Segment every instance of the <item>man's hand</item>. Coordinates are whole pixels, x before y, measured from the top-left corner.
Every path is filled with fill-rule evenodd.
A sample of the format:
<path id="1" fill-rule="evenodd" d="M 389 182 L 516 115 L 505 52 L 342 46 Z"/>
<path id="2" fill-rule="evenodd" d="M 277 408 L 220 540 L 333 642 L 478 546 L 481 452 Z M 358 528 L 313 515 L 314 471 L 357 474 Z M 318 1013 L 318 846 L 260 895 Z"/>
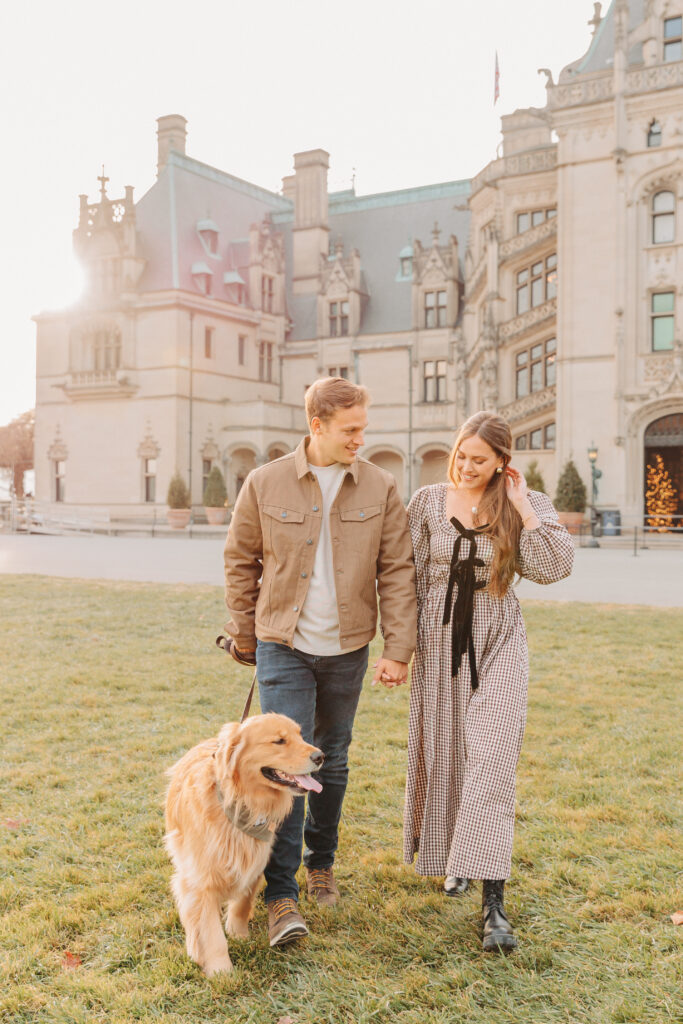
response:
<path id="1" fill-rule="evenodd" d="M 384 658 L 380 658 L 375 666 L 375 671 L 372 682 L 373 685 L 380 681 L 386 688 L 392 688 L 406 683 L 408 674 L 408 664 Z"/>
<path id="2" fill-rule="evenodd" d="M 256 665 L 256 657 L 255 648 L 247 647 L 238 648 L 233 638 L 230 642 L 229 652 L 234 660 L 241 665 L 246 665 L 252 667 Z"/>

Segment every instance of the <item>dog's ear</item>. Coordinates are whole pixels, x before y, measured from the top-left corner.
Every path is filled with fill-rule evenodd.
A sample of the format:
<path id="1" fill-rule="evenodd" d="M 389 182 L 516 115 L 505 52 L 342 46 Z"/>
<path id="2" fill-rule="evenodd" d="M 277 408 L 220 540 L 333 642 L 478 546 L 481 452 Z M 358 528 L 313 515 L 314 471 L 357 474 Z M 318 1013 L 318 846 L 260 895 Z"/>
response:
<path id="1" fill-rule="evenodd" d="M 235 767 L 235 756 L 240 745 L 242 728 L 240 723 L 226 723 L 221 729 L 218 735 L 218 745 L 214 755 L 217 763 L 217 775 L 221 780 L 233 782 Z"/>

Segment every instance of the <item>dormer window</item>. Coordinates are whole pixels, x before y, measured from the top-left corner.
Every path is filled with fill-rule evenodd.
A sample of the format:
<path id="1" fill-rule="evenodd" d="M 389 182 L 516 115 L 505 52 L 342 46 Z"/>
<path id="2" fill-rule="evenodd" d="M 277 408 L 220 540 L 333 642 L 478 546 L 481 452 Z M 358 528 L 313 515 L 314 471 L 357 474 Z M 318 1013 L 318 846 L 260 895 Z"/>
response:
<path id="1" fill-rule="evenodd" d="M 218 254 L 218 240 L 219 230 L 217 225 L 211 219 L 204 219 L 197 222 L 197 231 L 208 253 L 214 256 Z"/>
<path id="2" fill-rule="evenodd" d="M 270 274 L 262 274 L 262 296 L 261 307 L 263 312 L 270 313 L 274 313 L 274 279 Z"/>
<path id="3" fill-rule="evenodd" d="M 200 291 L 205 295 L 210 295 L 212 288 L 212 272 L 205 262 L 195 262 L 192 266 L 191 273 L 195 284 Z"/>
<path id="4" fill-rule="evenodd" d="M 447 307 L 446 290 L 438 290 L 424 292 L 424 324 L 425 328 L 429 328 L 442 327 L 446 326 Z"/>
<path id="5" fill-rule="evenodd" d="M 679 16 L 664 19 L 664 47 L 663 54 L 665 62 L 670 62 L 682 60 L 683 55 L 683 17 Z"/>
<path id="6" fill-rule="evenodd" d="M 661 125 L 657 120 L 653 120 L 650 124 L 647 136 L 647 144 L 648 148 L 652 148 L 660 146 L 662 142 L 662 129 Z"/>
<path id="7" fill-rule="evenodd" d="M 406 245 L 399 254 L 399 269 L 398 280 L 412 280 L 413 264 L 413 249 L 412 245 Z"/>
<path id="8" fill-rule="evenodd" d="M 349 305 L 348 300 L 329 302 L 329 337 L 345 336 L 348 335 L 349 316 Z"/>
<path id="9" fill-rule="evenodd" d="M 652 244 L 670 243 L 674 241 L 675 229 L 675 200 L 674 193 L 670 191 L 660 191 L 655 194 L 652 201 Z"/>

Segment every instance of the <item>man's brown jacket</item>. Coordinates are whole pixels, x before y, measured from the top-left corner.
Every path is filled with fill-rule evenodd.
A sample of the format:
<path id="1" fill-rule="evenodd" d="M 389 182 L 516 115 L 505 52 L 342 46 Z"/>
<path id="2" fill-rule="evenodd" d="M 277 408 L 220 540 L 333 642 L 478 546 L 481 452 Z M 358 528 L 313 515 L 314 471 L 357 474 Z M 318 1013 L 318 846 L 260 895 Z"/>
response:
<path id="1" fill-rule="evenodd" d="M 226 603 L 230 617 L 226 627 L 239 647 L 255 647 L 255 638 L 292 645 L 296 624 L 307 593 L 321 527 L 322 499 L 317 479 L 308 468 L 305 438 L 294 452 L 249 473 L 236 502 L 225 546 Z M 354 650 L 374 638 L 377 621 L 377 592 L 384 643 L 383 657 L 402 662 L 410 661 L 416 641 L 416 604 L 414 564 L 407 515 L 392 475 L 358 456 L 346 472 L 329 515 L 342 649 Z"/>

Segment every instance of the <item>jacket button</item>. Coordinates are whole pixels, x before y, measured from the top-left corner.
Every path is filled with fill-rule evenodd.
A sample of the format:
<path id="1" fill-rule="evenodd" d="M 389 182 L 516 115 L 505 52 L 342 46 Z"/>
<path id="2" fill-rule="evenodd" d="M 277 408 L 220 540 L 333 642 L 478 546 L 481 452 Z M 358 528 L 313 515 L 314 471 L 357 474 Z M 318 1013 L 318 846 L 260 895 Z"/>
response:
<path id="1" fill-rule="evenodd" d="M 284 510 L 281 514 L 282 519 L 287 517 L 287 512 L 285 511 Z"/>
<path id="2" fill-rule="evenodd" d="M 318 505 L 314 505 L 313 507 L 313 511 L 316 512 L 319 510 L 319 506 Z"/>
<path id="3" fill-rule="evenodd" d="M 301 575 L 302 578 L 307 578 L 307 574 L 306 572 L 302 572 Z"/>
<path id="4" fill-rule="evenodd" d="M 309 546 L 310 545 L 314 542 L 311 541 L 313 540 L 309 538 L 306 542 Z"/>
<path id="5" fill-rule="evenodd" d="M 298 611 L 298 605 L 294 605 L 293 608 L 294 611 Z"/>
<path id="6" fill-rule="evenodd" d="M 338 569 L 337 570 L 337 574 L 340 574 L 344 571 L 340 568 Z"/>
<path id="7" fill-rule="evenodd" d="M 340 607 L 341 610 L 345 611 L 347 607 L 345 604 L 342 604 Z"/>
<path id="8" fill-rule="evenodd" d="M 360 516 L 360 518 L 364 518 L 365 514 L 362 510 L 359 514 Z"/>

